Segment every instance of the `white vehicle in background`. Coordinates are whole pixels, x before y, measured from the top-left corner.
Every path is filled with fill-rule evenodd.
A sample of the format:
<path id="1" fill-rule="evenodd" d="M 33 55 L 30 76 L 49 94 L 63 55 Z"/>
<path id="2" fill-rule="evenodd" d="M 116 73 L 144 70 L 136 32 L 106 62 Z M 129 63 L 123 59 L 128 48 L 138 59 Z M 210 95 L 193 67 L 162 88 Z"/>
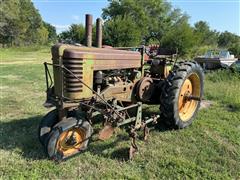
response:
<path id="1" fill-rule="evenodd" d="M 233 56 L 235 55 L 230 54 L 230 52 L 226 50 L 218 50 L 220 51 L 214 50 L 210 50 L 206 52 L 204 56 L 199 56 L 194 59 L 197 62 L 205 69 L 207 70 L 211 70 L 215 69 L 224 68 L 228 67 L 236 61 L 239 60 Z"/>

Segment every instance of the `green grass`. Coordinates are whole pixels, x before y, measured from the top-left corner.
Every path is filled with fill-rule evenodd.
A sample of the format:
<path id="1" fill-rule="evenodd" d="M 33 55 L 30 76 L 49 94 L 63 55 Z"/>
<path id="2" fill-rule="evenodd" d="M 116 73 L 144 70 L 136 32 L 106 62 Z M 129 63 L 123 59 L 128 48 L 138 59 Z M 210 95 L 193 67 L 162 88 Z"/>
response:
<path id="1" fill-rule="evenodd" d="M 43 60 L 50 59 L 51 56 L 50 51 L 50 47 L 40 46 L 32 46 L 30 47 L 9 48 L 0 48 L 0 57 L 1 63 L 8 63 L 6 62 L 13 63 L 21 63 L 19 62 L 28 63 L 26 62 L 35 63 L 41 63 L 42 61 Z"/>
<path id="2" fill-rule="evenodd" d="M 210 108 L 201 110 L 198 114 L 194 122 L 190 127 L 183 130 L 169 130 L 163 127 L 158 130 L 151 131 L 151 135 L 147 142 L 138 141 L 140 151 L 135 157 L 133 161 L 125 161 L 127 154 L 127 150 L 130 142 L 127 134 L 121 130 L 113 137 L 106 142 L 96 141 L 92 142 L 87 151 L 63 163 L 57 164 L 47 159 L 37 137 L 37 128 L 42 116 L 46 114 L 48 110 L 43 108 L 42 105 L 45 99 L 45 83 L 43 67 L 41 63 L 46 59 L 50 59 L 50 48 L 45 47 L 33 49 L 16 49 L 0 50 L 1 55 L 0 74 L 0 90 L 1 94 L 0 104 L 1 108 L 0 131 L 0 179 L 21 179 L 25 178 L 36 179 L 44 178 L 61 179 L 83 179 L 81 178 L 98 179 L 104 178 L 111 179 L 115 178 L 126 179 L 190 179 L 194 178 L 203 179 L 240 179 L 240 79 L 239 75 L 233 75 L 226 71 L 221 71 L 213 73 L 207 74 L 205 80 L 205 98 L 214 102 Z M 145 107 L 145 113 L 158 112 L 158 107 L 149 107 Z M 32 58 L 32 61 L 25 60 L 25 57 Z"/>

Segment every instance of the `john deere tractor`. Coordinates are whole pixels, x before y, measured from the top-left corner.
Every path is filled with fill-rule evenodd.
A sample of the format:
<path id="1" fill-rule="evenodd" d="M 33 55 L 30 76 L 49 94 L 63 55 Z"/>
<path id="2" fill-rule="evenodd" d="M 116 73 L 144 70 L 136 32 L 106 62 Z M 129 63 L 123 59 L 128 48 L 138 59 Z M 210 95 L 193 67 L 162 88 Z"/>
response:
<path id="1" fill-rule="evenodd" d="M 129 155 L 130 159 L 138 149 L 136 144 L 137 130 L 143 129 L 145 138 L 147 137 L 149 130 L 148 126 L 155 126 L 162 121 L 174 128 L 185 128 L 191 124 L 199 108 L 203 93 L 203 72 L 200 66 L 194 61 L 177 61 L 177 51 L 164 49 L 157 46 L 128 48 L 120 48 L 102 47 L 102 34 L 101 20 L 97 18 L 97 47 L 92 47 L 92 15 L 86 15 L 86 42 L 85 46 L 61 44 L 54 45 L 51 50 L 52 54 L 52 63 L 44 62 L 47 88 L 47 99 L 44 105 L 47 107 L 55 107 L 48 114 L 44 116 L 39 125 L 39 138 L 49 158 L 56 160 L 62 160 L 70 157 L 85 150 L 91 140 L 93 135 L 97 135 L 98 139 L 103 140 L 109 139 L 117 127 L 124 127 L 129 133 L 131 141 Z M 160 109 L 159 113 L 153 114 L 148 117 L 144 114 L 143 104 L 155 105 L 160 104 Z M 103 121 L 101 130 L 96 130 L 95 125 L 99 120 Z M 49 67 L 53 67 L 53 73 L 51 73 Z"/>

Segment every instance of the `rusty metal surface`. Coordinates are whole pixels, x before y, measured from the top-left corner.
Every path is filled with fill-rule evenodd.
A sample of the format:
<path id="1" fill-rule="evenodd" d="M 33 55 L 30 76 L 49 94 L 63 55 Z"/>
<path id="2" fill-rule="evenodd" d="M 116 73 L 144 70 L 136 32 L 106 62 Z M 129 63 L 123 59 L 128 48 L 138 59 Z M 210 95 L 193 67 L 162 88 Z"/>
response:
<path id="1" fill-rule="evenodd" d="M 62 60 L 64 65 L 74 73 L 74 75 L 81 79 L 92 87 L 93 85 L 93 71 L 97 70 L 122 69 L 137 68 L 141 67 L 141 53 L 137 52 L 121 50 L 98 48 L 80 47 L 72 45 L 56 44 L 52 49 L 52 58 L 54 64 L 60 64 Z M 59 67 L 54 67 L 54 74 L 55 94 L 61 97 L 62 87 L 65 89 L 64 96 L 68 98 L 73 99 L 89 98 L 92 96 L 92 92 L 84 86 L 82 87 L 81 83 L 72 75 L 67 72 L 64 73 L 64 80 L 62 85 L 61 82 L 61 75 L 62 73 Z M 114 97 L 129 101 L 132 99 L 131 95 L 132 90 L 128 89 L 134 85 L 125 86 L 116 86 L 105 90 L 105 95 L 110 98 Z M 123 91 L 124 87 L 128 90 Z"/>
<path id="2" fill-rule="evenodd" d="M 103 90 L 100 95 L 106 99 L 110 99 L 115 98 L 121 101 L 127 102 L 131 102 L 133 99 L 133 92 L 132 94 L 135 84 L 133 83 L 118 82 L 117 84 L 116 82 L 114 86 L 110 86 Z"/>
<path id="3" fill-rule="evenodd" d="M 136 68 L 140 68 L 141 66 L 141 54 L 138 52 L 127 51 L 119 50 L 108 50 L 101 48 L 95 48 L 91 49 L 87 48 L 81 48 L 77 49 L 65 49 L 63 54 L 63 58 L 66 59 L 89 59 L 90 56 L 93 61 L 93 66 L 94 70 L 100 70 L 119 69 Z"/>
<path id="4" fill-rule="evenodd" d="M 150 101 L 153 94 L 154 89 L 153 82 L 152 78 L 148 77 L 145 77 L 143 78 L 139 81 L 137 85 L 136 92 L 138 99 L 143 102 L 148 102 Z"/>
<path id="5" fill-rule="evenodd" d="M 78 58 L 78 55 L 82 54 L 83 52 L 86 53 L 96 53 L 103 54 L 101 53 L 108 54 L 127 54 L 139 56 L 140 54 L 140 52 L 136 51 L 124 50 L 120 50 L 112 48 L 101 48 L 91 47 L 93 48 L 86 47 L 82 47 L 71 45 L 69 46 L 67 46 L 64 51 L 64 57 L 72 56 L 70 57 L 73 58 Z M 74 56 L 76 57 L 71 57 Z"/>
<path id="6" fill-rule="evenodd" d="M 125 60 L 136 60 L 140 61 L 141 59 L 139 58 L 141 58 L 140 54 L 131 53 L 125 52 L 114 52 L 117 50 L 113 50 L 113 52 L 94 52 L 80 51 L 82 52 L 76 51 L 74 53 L 74 51 L 66 49 L 64 52 L 63 57 L 64 58 L 79 59 L 83 59 L 87 58 L 86 55 L 89 54 L 93 55 L 95 60 L 120 60 L 118 61 Z"/>
<path id="7" fill-rule="evenodd" d="M 99 138 L 101 140 L 106 140 L 110 138 L 113 134 L 114 133 L 114 129 L 111 125 L 108 125 L 104 126 L 104 127 L 99 133 L 98 139 Z"/>
<path id="8" fill-rule="evenodd" d="M 80 100 L 81 99 L 87 99 L 92 97 L 92 91 L 81 82 L 83 82 L 87 83 L 91 88 L 93 85 L 93 61 L 90 59 L 86 60 L 78 59 L 63 59 L 63 62 L 65 66 L 69 71 L 65 71 L 64 74 L 64 84 L 63 82 L 64 90 L 64 96 L 70 99 Z"/>
<path id="9" fill-rule="evenodd" d="M 101 48 L 102 46 L 102 22 L 101 18 L 98 18 L 96 22 L 96 44 L 98 48 Z"/>
<path id="10" fill-rule="evenodd" d="M 86 45 L 87 47 L 91 47 L 92 45 L 92 15 L 88 14 L 86 14 L 86 22 L 85 20 L 86 24 L 85 26 L 86 30 L 85 29 L 86 36 L 85 34 L 86 40 Z"/>
<path id="11" fill-rule="evenodd" d="M 83 86 L 81 82 L 79 82 L 79 80 L 74 77 L 68 72 L 64 72 L 64 89 L 67 93 L 76 92 L 82 92 L 82 88 Z M 77 76 L 81 79 L 82 79 L 83 73 L 83 67 L 82 69 L 83 61 L 81 59 L 77 60 L 64 60 L 63 58 L 63 65 L 71 71 Z"/>

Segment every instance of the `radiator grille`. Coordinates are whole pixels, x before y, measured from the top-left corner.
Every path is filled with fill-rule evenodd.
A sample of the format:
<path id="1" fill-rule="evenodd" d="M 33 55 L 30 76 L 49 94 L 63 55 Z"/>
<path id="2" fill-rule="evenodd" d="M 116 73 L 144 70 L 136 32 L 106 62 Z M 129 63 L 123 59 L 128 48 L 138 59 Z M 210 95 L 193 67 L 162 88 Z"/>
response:
<path id="1" fill-rule="evenodd" d="M 64 92 L 71 93 L 83 92 L 82 91 L 83 86 L 82 84 L 77 78 L 81 79 L 82 81 L 83 75 L 83 61 L 80 59 L 64 59 L 63 61 L 63 65 L 72 72 L 76 76 L 73 76 L 70 72 L 64 71 Z"/>

